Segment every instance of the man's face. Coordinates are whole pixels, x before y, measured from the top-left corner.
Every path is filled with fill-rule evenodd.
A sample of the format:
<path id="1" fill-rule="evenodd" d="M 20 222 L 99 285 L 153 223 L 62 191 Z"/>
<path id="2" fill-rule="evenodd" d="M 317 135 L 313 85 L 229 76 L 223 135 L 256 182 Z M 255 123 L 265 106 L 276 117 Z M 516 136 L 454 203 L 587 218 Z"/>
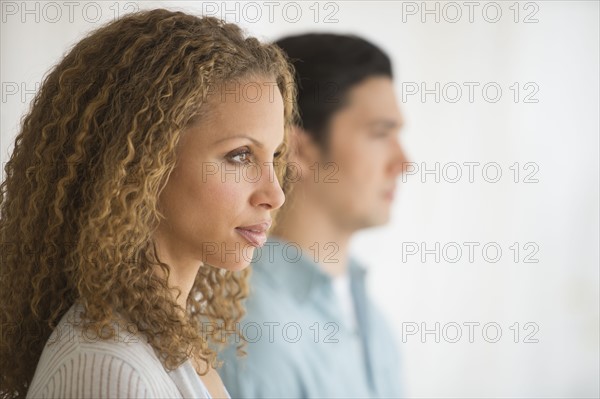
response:
<path id="1" fill-rule="evenodd" d="M 355 230 L 384 224 L 389 220 L 390 208 L 396 186 L 396 179 L 407 161 L 397 136 L 402 122 L 391 79 L 386 77 L 372 77 L 354 86 L 348 93 L 348 104 L 332 116 L 329 127 L 329 143 L 327 153 L 321 158 L 319 174 L 315 189 L 315 193 L 339 226 L 346 229 Z"/>

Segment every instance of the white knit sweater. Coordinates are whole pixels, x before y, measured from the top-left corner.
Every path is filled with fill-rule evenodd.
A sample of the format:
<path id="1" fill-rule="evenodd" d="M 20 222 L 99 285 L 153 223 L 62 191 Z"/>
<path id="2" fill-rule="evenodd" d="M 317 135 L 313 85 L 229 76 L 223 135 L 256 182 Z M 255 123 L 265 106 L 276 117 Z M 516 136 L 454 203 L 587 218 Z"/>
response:
<path id="1" fill-rule="evenodd" d="M 65 314 L 48 340 L 39 360 L 34 377 L 27 393 L 28 398 L 210 398 L 208 391 L 195 371 L 189 360 L 182 364 L 178 369 L 168 372 L 163 366 L 153 349 L 143 336 L 125 331 L 118 331 L 118 337 L 108 340 L 85 335 L 81 329 L 73 326 L 80 318 L 81 304 L 75 304 Z"/>

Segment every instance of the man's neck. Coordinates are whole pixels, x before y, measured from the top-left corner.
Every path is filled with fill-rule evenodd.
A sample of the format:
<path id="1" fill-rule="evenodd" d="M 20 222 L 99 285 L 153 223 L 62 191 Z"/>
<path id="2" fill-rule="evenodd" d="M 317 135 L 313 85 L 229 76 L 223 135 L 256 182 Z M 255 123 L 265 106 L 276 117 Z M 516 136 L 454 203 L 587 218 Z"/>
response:
<path id="1" fill-rule="evenodd" d="M 291 208 L 292 212 L 282 213 L 278 219 L 272 234 L 284 240 L 298 245 L 307 256 L 316 261 L 324 272 L 333 277 L 344 274 L 348 268 L 348 247 L 352 232 L 345 231 L 335 226 L 330 216 L 319 208 L 310 206 L 310 201 L 297 201 Z"/>

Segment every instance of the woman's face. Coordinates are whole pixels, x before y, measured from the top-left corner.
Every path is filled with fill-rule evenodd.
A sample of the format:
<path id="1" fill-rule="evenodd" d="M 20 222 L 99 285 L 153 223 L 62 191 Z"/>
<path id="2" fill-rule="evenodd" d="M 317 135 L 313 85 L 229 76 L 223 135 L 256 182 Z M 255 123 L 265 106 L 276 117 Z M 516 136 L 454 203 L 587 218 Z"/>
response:
<path id="1" fill-rule="evenodd" d="M 155 234 L 161 260 L 183 267 L 196 267 L 202 262 L 213 266 L 230 270 L 241 270 L 249 264 L 255 248 L 263 245 L 271 220 L 271 211 L 280 207 L 285 199 L 273 167 L 274 156 L 281 146 L 284 135 L 284 107 L 281 95 L 273 81 L 260 79 L 231 82 L 212 92 L 208 99 L 204 116 L 184 132 L 178 144 L 176 165 L 159 200 L 160 208 L 165 217 Z"/>

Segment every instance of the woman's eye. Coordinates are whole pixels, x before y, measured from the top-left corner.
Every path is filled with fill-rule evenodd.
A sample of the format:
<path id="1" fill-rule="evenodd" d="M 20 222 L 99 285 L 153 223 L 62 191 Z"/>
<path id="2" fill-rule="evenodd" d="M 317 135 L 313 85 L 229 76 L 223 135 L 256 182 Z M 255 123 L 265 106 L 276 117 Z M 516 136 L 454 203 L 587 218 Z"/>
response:
<path id="1" fill-rule="evenodd" d="M 251 151 L 250 151 L 246 149 L 232 153 L 228 156 L 229 159 L 236 163 L 245 163 L 249 162 L 249 158 L 251 154 Z"/>

